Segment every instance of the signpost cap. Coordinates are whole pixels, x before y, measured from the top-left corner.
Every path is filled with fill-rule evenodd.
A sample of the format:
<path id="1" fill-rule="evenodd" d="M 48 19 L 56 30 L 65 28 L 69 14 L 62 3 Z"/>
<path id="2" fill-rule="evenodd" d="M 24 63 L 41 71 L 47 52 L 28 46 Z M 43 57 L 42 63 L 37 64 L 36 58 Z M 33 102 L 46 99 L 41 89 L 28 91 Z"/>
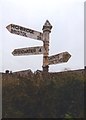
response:
<path id="1" fill-rule="evenodd" d="M 43 26 L 43 30 L 42 28 L 43 31 L 48 30 L 51 32 L 50 30 L 52 29 L 52 26 L 48 20 L 47 19 L 44 25 Z"/>

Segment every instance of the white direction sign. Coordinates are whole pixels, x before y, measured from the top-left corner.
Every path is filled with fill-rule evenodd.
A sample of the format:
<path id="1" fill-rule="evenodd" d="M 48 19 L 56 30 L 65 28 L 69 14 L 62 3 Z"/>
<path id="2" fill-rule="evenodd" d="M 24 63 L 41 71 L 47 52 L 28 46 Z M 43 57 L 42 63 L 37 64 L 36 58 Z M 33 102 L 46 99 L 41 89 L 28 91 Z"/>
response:
<path id="1" fill-rule="evenodd" d="M 28 37 L 34 39 L 40 40 L 43 41 L 43 33 L 33 30 L 28 28 L 22 27 L 18 25 L 12 24 L 11 24 L 6 27 L 10 33 L 16 34 L 21 36 Z"/>
<path id="2" fill-rule="evenodd" d="M 60 63 L 67 62 L 71 56 L 68 52 L 63 52 L 58 54 L 51 56 L 50 55 L 48 60 L 50 61 L 48 61 L 49 63 L 49 65 Z"/>
<path id="3" fill-rule="evenodd" d="M 43 54 L 43 46 L 39 46 L 35 47 L 30 47 L 24 48 L 16 49 L 11 53 L 15 56 L 28 55 L 32 55 Z"/>

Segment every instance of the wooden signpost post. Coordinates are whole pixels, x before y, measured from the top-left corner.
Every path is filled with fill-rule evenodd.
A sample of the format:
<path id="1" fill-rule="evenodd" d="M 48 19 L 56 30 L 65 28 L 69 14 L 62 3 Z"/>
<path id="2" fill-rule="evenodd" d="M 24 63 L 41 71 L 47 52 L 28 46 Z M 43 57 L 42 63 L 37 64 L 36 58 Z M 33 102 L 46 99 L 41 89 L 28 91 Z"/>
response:
<path id="1" fill-rule="evenodd" d="M 50 41 L 49 35 L 51 31 L 52 27 L 52 26 L 48 20 L 46 20 L 45 24 L 43 26 L 43 33 L 33 30 L 28 28 L 22 27 L 18 25 L 11 24 L 6 27 L 10 33 L 11 33 L 22 36 L 31 38 L 32 39 L 41 40 L 43 42 L 43 46 L 31 47 L 16 49 L 11 53 L 15 56 L 30 55 L 44 54 L 43 55 L 43 64 L 42 69 L 43 67 L 43 72 L 48 72 L 49 70 L 49 65 L 63 63 L 63 62 L 67 62 L 71 56 L 68 52 L 63 52 L 55 55 L 49 56 L 49 39 Z"/>
<path id="2" fill-rule="evenodd" d="M 44 25 L 42 31 L 43 29 L 43 45 L 44 49 L 43 56 L 43 64 L 42 68 L 43 66 L 43 71 L 48 72 L 49 65 L 48 67 L 49 63 L 48 62 L 49 48 L 49 35 L 51 31 L 52 27 L 48 20 L 47 20 Z"/>

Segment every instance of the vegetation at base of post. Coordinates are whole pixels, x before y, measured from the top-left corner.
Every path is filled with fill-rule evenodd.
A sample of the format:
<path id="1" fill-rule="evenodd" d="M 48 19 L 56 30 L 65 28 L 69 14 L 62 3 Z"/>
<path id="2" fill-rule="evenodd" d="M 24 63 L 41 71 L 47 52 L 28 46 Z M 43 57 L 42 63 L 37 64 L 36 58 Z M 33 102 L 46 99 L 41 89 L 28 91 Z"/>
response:
<path id="1" fill-rule="evenodd" d="M 45 74 L 39 73 L 35 73 L 31 76 L 26 77 L 20 77 L 12 73 L 13 74 L 3 74 L 2 77 L 3 78 L 2 85 L 3 88 L 2 93 L 2 105 L 3 107 L 2 112 L 3 118 L 64 118 L 68 120 L 68 119 L 77 118 L 83 118 L 84 116 L 84 82 L 86 79 L 86 75 L 84 78 L 84 74 L 83 72 L 79 73 L 71 72 L 64 71 L 66 72 L 58 73 L 43 73 Z"/>

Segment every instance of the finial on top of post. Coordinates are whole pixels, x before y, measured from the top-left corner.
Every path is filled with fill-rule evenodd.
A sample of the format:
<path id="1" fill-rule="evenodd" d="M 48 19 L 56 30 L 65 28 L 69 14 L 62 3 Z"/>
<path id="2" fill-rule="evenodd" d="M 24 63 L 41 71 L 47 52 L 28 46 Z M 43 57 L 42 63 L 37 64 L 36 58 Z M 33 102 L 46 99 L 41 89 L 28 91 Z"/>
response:
<path id="1" fill-rule="evenodd" d="M 47 30 L 48 32 L 48 29 L 51 33 L 52 26 L 48 20 L 47 19 L 44 25 L 43 24 L 43 29 L 41 30 L 46 31 Z"/>

